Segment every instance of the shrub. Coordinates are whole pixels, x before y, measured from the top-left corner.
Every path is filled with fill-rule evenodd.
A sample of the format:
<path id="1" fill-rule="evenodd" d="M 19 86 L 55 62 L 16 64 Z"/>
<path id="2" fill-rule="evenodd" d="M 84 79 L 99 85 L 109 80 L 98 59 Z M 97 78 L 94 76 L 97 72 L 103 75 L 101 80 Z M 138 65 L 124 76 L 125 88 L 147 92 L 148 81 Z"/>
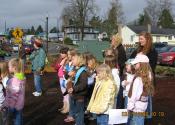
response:
<path id="1" fill-rule="evenodd" d="M 64 40 L 64 43 L 68 45 L 73 45 L 73 40 L 68 37 L 67 36 Z"/>

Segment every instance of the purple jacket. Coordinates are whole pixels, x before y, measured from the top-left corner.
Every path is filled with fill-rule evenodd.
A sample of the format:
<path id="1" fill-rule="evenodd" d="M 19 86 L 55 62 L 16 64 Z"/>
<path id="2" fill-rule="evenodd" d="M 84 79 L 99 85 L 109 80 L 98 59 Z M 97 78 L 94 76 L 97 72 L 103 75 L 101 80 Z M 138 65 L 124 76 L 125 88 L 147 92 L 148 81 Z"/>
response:
<path id="1" fill-rule="evenodd" d="M 6 93 L 5 106 L 7 107 L 14 108 L 18 110 L 19 110 L 23 109 L 24 105 L 25 91 L 25 83 L 26 81 L 24 75 L 21 75 L 18 79 L 19 74 L 15 76 L 8 81 L 8 84 L 6 89 Z"/>

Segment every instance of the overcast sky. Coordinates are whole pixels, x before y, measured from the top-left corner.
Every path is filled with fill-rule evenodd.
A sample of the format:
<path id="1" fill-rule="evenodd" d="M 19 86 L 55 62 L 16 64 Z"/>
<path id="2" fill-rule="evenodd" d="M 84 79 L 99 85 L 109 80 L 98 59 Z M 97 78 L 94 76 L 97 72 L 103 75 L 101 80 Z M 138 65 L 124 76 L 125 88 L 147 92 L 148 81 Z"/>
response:
<path id="1" fill-rule="evenodd" d="M 18 26 L 24 28 L 30 28 L 32 25 L 37 26 L 40 24 L 44 27 L 45 27 L 45 18 L 48 14 L 49 18 L 49 27 L 57 26 L 57 21 L 60 25 L 60 16 L 65 3 L 59 2 L 59 0 L 0 0 L 0 32 L 4 31 L 5 27 L 5 20 L 8 28 L 14 27 Z M 123 7 L 124 15 L 127 22 L 133 21 L 134 19 L 138 18 L 138 15 L 143 12 L 143 8 L 145 7 L 145 0 L 121 0 Z M 99 8 L 99 14 L 104 17 L 104 16 L 107 12 L 109 5 L 110 0 L 96 0 L 96 2 Z"/>

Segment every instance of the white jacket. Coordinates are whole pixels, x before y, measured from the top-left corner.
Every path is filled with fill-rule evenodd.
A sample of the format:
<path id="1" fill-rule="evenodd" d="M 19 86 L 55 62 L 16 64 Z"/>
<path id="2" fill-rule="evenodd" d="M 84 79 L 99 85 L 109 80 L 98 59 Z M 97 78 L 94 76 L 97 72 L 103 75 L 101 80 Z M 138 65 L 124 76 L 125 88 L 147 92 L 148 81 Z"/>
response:
<path id="1" fill-rule="evenodd" d="M 120 83 L 119 70 L 117 68 L 113 68 L 112 70 L 112 74 L 114 78 L 115 83 L 117 86 L 118 91 L 120 87 Z"/>
<path id="2" fill-rule="evenodd" d="M 0 107 L 2 107 L 3 103 L 5 100 L 5 98 L 3 90 L 3 86 L 4 85 L 0 84 Z"/>
<path id="3" fill-rule="evenodd" d="M 147 108 L 148 102 L 144 102 L 140 101 L 140 98 L 143 91 L 143 83 L 141 78 L 139 77 L 137 77 L 134 81 L 133 85 L 132 94 L 131 98 L 128 97 L 128 100 L 127 109 L 134 112 L 145 112 L 146 108 Z"/>
<path id="4" fill-rule="evenodd" d="M 126 86 L 125 83 L 125 79 L 123 82 L 122 80 L 122 84 L 121 82 L 123 88 L 124 88 L 123 92 L 123 96 L 128 96 L 128 91 L 129 93 L 130 86 L 133 80 L 134 76 L 134 74 L 126 73 L 127 77 L 126 75 L 126 81 L 129 82 Z"/>

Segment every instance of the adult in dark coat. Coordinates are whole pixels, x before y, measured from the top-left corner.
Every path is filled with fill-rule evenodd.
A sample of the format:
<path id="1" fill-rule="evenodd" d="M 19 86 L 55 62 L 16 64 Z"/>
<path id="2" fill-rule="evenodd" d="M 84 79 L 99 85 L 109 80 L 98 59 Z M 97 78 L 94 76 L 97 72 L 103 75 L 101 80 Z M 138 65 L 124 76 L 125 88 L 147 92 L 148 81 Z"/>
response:
<path id="1" fill-rule="evenodd" d="M 136 58 L 134 57 L 138 54 L 136 53 L 142 53 L 148 56 L 151 69 L 152 69 L 154 82 L 153 81 L 155 87 L 155 70 L 157 62 L 157 56 L 158 56 L 157 52 L 153 46 L 152 37 L 150 33 L 146 32 L 141 32 L 139 35 L 139 41 L 138 48 L 132 53 L 130 58 Z M 147 124 L 151 124 L 152 114 L 152 98 L 150 95 L 148 101 L 148 106 L 146 112 L 150 113 L 147 117 L 147 119 L 145 119 L 145 123 Z"/>
<path id="2" fill-rule="evenodd" d="M 157 59 L 158 55 L 157 52 L 153 46 L 152 39 L 152 37 L 150 33 L 146 32 L 141 32 L 139 35 L 139 39 L 138 48 L 131 54 L 130 58 L 136 58 L 134 57 L 138 54 L 137 53 L 143 52 L 142 53 L 148 56 L 150 65 L 153 73 L 155 76 L 155 70 L 157 63 Z"/>
<path id="3" fill-rule="evenodd" d="M 122 39 L 120 35 L 118 34 L 112 36 L 111 47 L 115 52 L 116 58 L 117 58 L 116 60 L 119 67 L 119 70 L 120 72 L 119 71 L 120 81 L 124 80 L 123 79 L 123 71 L 125 66 L 126 58 L 126 53 L 124 48 L 122 44 Z M 117 106 L 115 106 L 119 109 L 125 108 L 124 107 L 124 103 L 123 92 L 123 88 L 120 83 L 119 93 L 118 91 L 117 100 Z"/>

